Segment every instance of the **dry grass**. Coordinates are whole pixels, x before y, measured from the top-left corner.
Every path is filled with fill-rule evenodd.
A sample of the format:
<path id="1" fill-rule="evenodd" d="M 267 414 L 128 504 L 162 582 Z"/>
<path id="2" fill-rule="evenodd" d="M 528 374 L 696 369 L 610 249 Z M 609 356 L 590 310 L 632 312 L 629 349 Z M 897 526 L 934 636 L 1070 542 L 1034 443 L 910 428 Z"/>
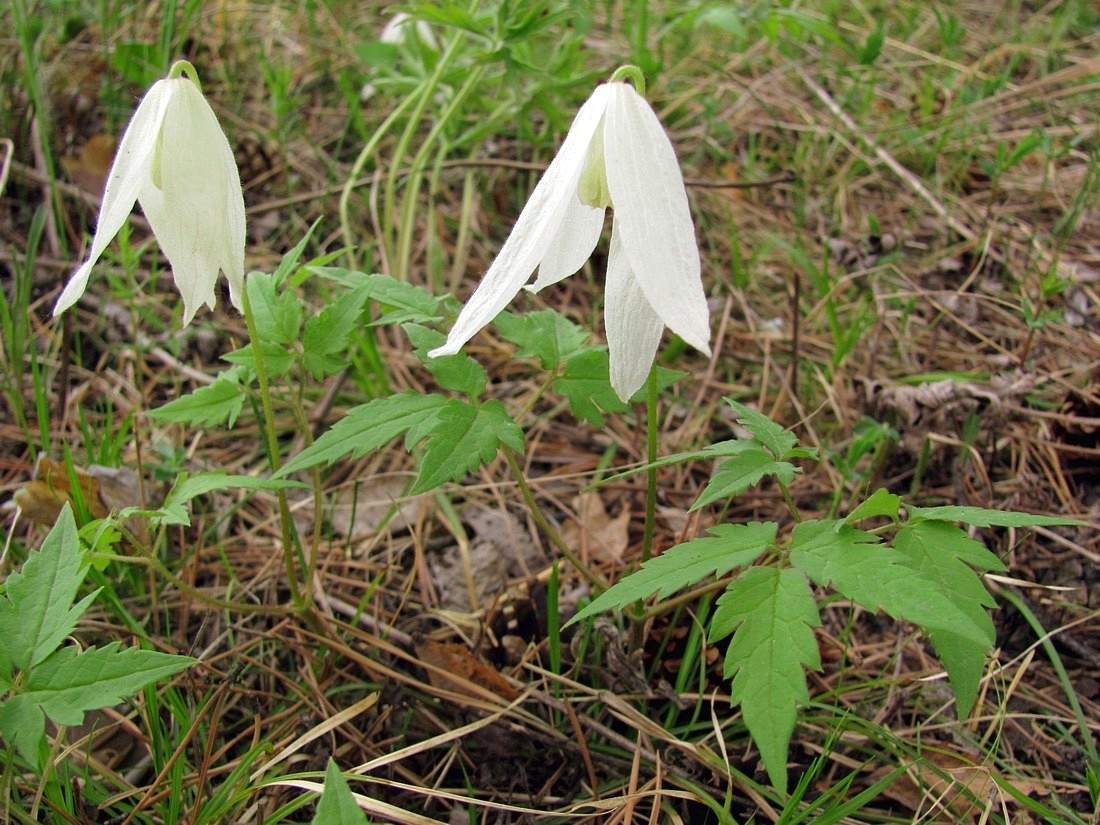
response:
<path id="1" fill-rule="evenodd" d="M 953 8 L 967 36 L 955 49 L 939 48 L 930 13 L 886 43 L 874 67 L 858 67 L 834 45 L 757 43 L 736 51 L 713 32 L 670 62 L 653 91 L 692 181 L 766 183 L 744 188 L 692 186 L 714 313 L 714 359 L 688 355 L 669 365 L 689 369 L 661 429 L 662 455 L 696 447 L 730 434 L 720 398 L 734 394 L 791 427 L 825 456 L 791 491 L 805 513 L 825 512 L 881 485 L 926 503 L 960 503 L 1096 519 L 1100 412 L 1100 237 L 1097 31 L 1066 31 L 1053 4 L 1011 23 L 1000 3 L 974 2 Z M 265 495 L 214 497 L 166 541 L 164 562 L 203 597 L 252 605 L 252 611 L 217 609 L 142 570 L 111 579 L 119 598 L 99 602 L 82 629 L 90 637 L 129 639 L 138 627 L 160 645 L 201 659 L 163 698 L 104 713 L 90 742 L 68 731 L 72 757 L 100 777 L 100 806 L 157 822 L 168 794 L 177 793 L 184 821 L 200 822 L 220 792 L 236 822 L 305 821 L 311 809 L 280 810 L 318 779 L 328 757 L 365 780 L 353 786 L 378 822 L 705 822 L 724 806 L 731 821 L 777 821 L 780 812 L 738 716 L 730 712 L 715 652 L 705 653 L 688 688 L 668 697 L 695 615 L 690 605 L 646 629 L 643 660 L 629 657 L 613 625 L 559 676 L 548 665 L 545 620 L 505 631 L 506 606 L 531 604 L 557 557 L 532 520 L 503 461 L 490 464 L 464 485 L 411 501 L 386 528 L 364 518 L 367 503 L 388 504 L 414 462 L 397 446 L 327 472 L 316 622 L 277 612 L 286 602 L 277 511 Z M 823 663 L 791 746 L 792 778 L 817 761 L 807 802 L 849 781 L 848 799 L 896 769 L 897 779 L 847 815 L 846 822 L 1052 822 L 1013 795 L 1090 820 L 1081 740 L 1100 729 L 1096 530 L 983 531 L 982 537 L 1012 568 L 988 585 L 1031 607 L 1092 727 L 1079 731 L 1062 680 L 1023 614 L 1007 600 L 996 614 L 998 645 L 972 718 L 957 722 L 941 668 L 915 630 L 833 603 L 819 634 Z M 182 332 L 151 284 L 127 306 L 109 298 L 104 277 L 63 327 L 47 315 L 92 215 L 78 185 L 61 176 L 65 223 L 51 222 L 35 261 L 31 324 L 43 375 L 50 450 L 91 464 L 132 415 L 133 431 L 113 451 L 123 466 L 266 472 L 255 420 L 246 414 L 233 430 L 190 431 L 156 425 L 141 414 L 210 379 L 216 358 L 247 339 L 242 320 L 223 306 Z M 250 211 L 249 266 L 268 270 L 318 216 L 325 218 L 311 254 L 340 247 L 335 197 L 359 148 L 336 79 L 354 64 L 354 46 L 379 20 L 364 11 L 319 5 L 318 15 L 225 5 L 224 15 L 200 15 L 193 55 L 241 158 Z M 527 433 L 526 471 L 537 495 L 596 573 L 614 580 L 638 560 L 645 489 L 640 477 L 601 487 L 598 506 L 577 497 L 610 452 L 616 468 L 642 461 L 645 437 L 633 416 L 614 417 L 599 431 L 544 401 Z M 422 189 L 408 271 L 411 281 L 430 284 L 434 254 L 445 284 L 465 296 L 496 250 L 530 180 L 504 160 L 545 158 L 547 149 L 504 140 L 478 146 L 481 165 L 447 165 L 431 197 Z M 47 79 L 52 151 L 67 156 L 108 126 L 95 104 L 105 76 L 101 30 L 53 47 Z M 8 87 L 6 128 L 19 128 L 0 216 L 0 267 L 11 284 L 46 177 L 31 143 L 26 95 Z M 718 513 L 686 514 L 710 468 L 680 464 L 661 473 L 658 548 L 697 534 Z M 467 349 L 491 371 L 495 393 L 520 409 L 542 380 L 489 330 Z M 0 415 L 0 491 L 13 492 L 31 477 L 33 454 L 9 404 Z M 383 141 L 378 172 L 364 176 L 353 227 L 377 268 L 378 200 L 395 144 Z M 402 336 L 383 330 L 376 339 L 392 390 L 432 390 Z M 365 397 L 356 371 L 307 392 L 308 413 L 319 425 Z M 592 273 L 540 296 L 588 327 L 599 324 Z M 890 425 L 898 437 L 851 469 L 843 460 L 865 416 Z M 737 499 L 723 519 L 788 519 L 779 492 L 766 487 Z M 1000 143 L 1012 147 L 1041 128 L 1054 150 L 1030 153 L 1003 174 L 989 168 Z M 293 93 L 293 117 L 274 106 L 256 66 L 285 67 Z M 625 54 L 618 10 L 588 35 Z M 586 591 L 580 578 L 562 569 L 562 605 Z M 14 527 L 12 542 L 34 547 L 43 533 L 24 521 Z M 858 326 L 863 335 L 839 357 L 837 335 Z M 872 30 L 866 21 L 837 26 L 858 43 Z M 1029 326 L 1023 302 L 1057 314 Z M 335 510 L 352 503 L 361 521 L 340 525 Z M 5 39 L 4 77 L 10 77 L 17 50 Z M 28 369 L 24 400 L 33 420 L 35 391 Z M 312 504 L 294 504 L 302 526 L 312 525 Z M 1028 30 L 1059 33 L 1056 42 L 1027 40 Z M 148 33 L 154 21 L 133 19 L 127 34 Z M 152 729 L 171 731 L 170 742 L 150 743 Z"/>

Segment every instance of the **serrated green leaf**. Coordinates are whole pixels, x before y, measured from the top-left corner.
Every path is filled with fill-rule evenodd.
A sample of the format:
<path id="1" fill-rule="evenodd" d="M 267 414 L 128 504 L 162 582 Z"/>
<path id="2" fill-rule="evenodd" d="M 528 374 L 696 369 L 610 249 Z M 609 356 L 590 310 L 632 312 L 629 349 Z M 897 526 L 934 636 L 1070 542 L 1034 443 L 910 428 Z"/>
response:
<path id="1" fill-rule="evenodd" d="M 760 752 L 771 782 L 781 794 L 786 793 L 786 762 L 789 743 L 796 719 L 797 706 L 809 700 L 804 668 L 820 669 L 820 656 L 812 628 L 820 625 L 817 605 L 805 575 L 800 571 L 790 568 L 752 567 L 736 578 L 718 600 L 709 631 L 711 643 L 733 634 L 725 659 L 725 677 L 732 680 L 730 688 L 731 703 L 740 703 L 746 725 Z"/>
<path id="2" fill-rule="evenodd" d="M 321 380 L 325 375 L 337 372 L 346 365 L 346 350 L 350 334 L 356 327 L 369 291 L 366 286 L 362 286 L 341 297 L 318 314 L 306 320 L 302 335 L 302 343 L 305 369 L 317 380 Z"/>
<path id="3" fill-rule="evenodd" d="M 416 324 L 402 324 L 414 347 L 415 353 L 443 389 L 464 393 L 472 398 L 479 398 L 484 391 L 488 378 L 487 370 L 475 359 L 463 352 L 432 358 L 427 355 L 428 351 L 440 346 L 445 342 L 446 336 L 435 330 Z"/>
<path id="4" fill-rule="evenodd" d="M 286 346 L 298 341 L 301 327 L 303 311 L 297 295 L 291 290 L 278 291 L 278 283 L 275 276 L 259 272 L 252 272 L 247 275 L 245 287 L 248 293 L 249 304 L 260 339 L 265 346 L 262 351 L 266 361 L 268 355 L 267 346 L 278 344 Z"/>
<path id="5" fill-rule="evenodd" d="M 455 399 L 446 404 L 429 426 L 419 426 L 416 435 L 426 434 L 419 475 L 410 493 L 416 494 L 437 488 L 446 481 L 459 481 L 470 471 L 494 458 L 502 443 L 516 452 L 523 451 L 523 433 L 508 414 L 502 403 L 494 399 L 476 406 Z"/>
<path id="6" fill-rule="evenodd" d="M 312 825 L 368 825 L 366 816 L 356 803 L 348 783 L 334 761 L 330 758 L 326 767 L 324 790 L 317 803 Z"/>
<path id="7" fill-rule="evenodd" d="M 934 521 L 961 522 L 980 527 L 1012 527 L 1023 528 L 1037 526 L 1079 526 L 1085 523 L 1074 519 L 1014 512 L 1006 512 L 976 507 L 952 505 L 923 508 L 907 504 L 906 507 L 910 521 L 920 519 Z"/>
<path id="8" fill-rule="evenodd" d="M 510 312 L 501 312 L 493 322 L 502 336 L 520 347 L 517 358 L 537 357 L 544 369 L 554 370 L 584 349 L 589 337 L 588 332 L 572 322 L 560 313 L 553 310 L 542 310 L 520 316 Z"/>
<path id="9" fill-rule="evenodd" d="M 224 424 L 233 427 L 241 411 L 246 394 L 245 389 L 239 384 L 240 370 L 234 369 L 220 376 L 211 385 L 200 388 L 155 410 L 146 411 L 146 415 L 155 420 L 200 427 L 215 427 Z"/>
<path id="10" fill-rule="evenodd" d="M 25 758 L 36 764 L 40 744 L 44 735 L 44 715 L 60 725 L 75 726 L 83 723 L 84 712 L 115 705 L 147 685 L 190 666 L 196 660 L 186 657 L 133 648 L 122 650 L 118 641 L 101 648 L 92 647 L 82 651 L 74 644 L 56 651 L 30 672 L 22 692 L 0 705 L 0 732 L 17 746 Z"/>
<path id="11" fill-rule="evenodd" d="M 663 553 L 644 562 L 638 570 L 611 586 L 569 620 L 566 627 L 605 610 L 624 607 L 655 594 L 662 599 L 676 591 L 711 577 L 720 577 L 734 568 L 750 564 L 775 543 L 776 523 L 751 522 L 747 524 L 722 524 L 709 529 L 710 536 L 675 545 Z"/>
<path id="12" fill-rule="evenodd" d="M 604 427 L 604 413 L 621 413 L 629 409 L 629 405 L 619 399 L 610 385 L 609 372 L 609 358 L 606 350 L 602 348 L 591 348 L 572 358 L 567 363 L 563 375 L 553 382 L 553 389 L 567 398 L 573 413 L 577 418 L 588 422 L 598 427 Z"/>
<path id="13" fill-rule="evenodd" d="M 886 516 L 897 522 L 901 501 L 900 496 L 891 493 L 884 488 L 879 488 L 870 496 L 854 508 L 844 520 L 849 524 L 866 518 L 878 516 Z"/>
<path id="14" fill-rule="evenodd" d="M 758 484 L 764 476 L 774 476 L 784 484 L 790 484 L 798 470 L 788 462 L 775 460 L 770 453 L 756 446 L 750 446 L 722 463 L 697 500 L 690 509 L 694 511 L 715 501 L 722 500 L 741 493 L 749 487 Z"/>
<path id="15" fill-rule="evenodd" d="M 724 401 L 737 412 L 737 421 L 743 426 L 777 459 L 785 458 L 790 450 L 797 444 L 797 439 L 793 434 L 786 430 L 763 414 L 727 397 Z"/>
<path id="16" fill-rule="evenodd" d="M 321 220 L 319 217 L 309 228 L 296 245 L 283 256 L 272 278 L 274 283 L 280 284 L 295 270 L 307 244 Z"/>
<path id="17" fill-rule="evenodd" d="M 346 416 L 318 438 L 315 442 L 288 462 L 275 476 L 280 477 L 326 462 L 330 463 L 347 455 L 357 458 L 374 450 L 413 427 L 422 425 L 434 418 L 447 401 L 443 396 L 433 394 L 425 395 L 413 391 L 378 399 L 350 409 Z"/>
<path id="18" fill-rule="evenodd" d="M 936 583 L 939 590 L 985 634 L 984 644 L 949 630 L 938 629 L 929 631 L 929 639 L 946 668 L 955 693 L 959 717 L 966 719 L 976 697 L 986 658 L 995 641 L 995 630 L 986 608 L 996 607 L 996 602 L 972 568 L 988 570 L 1005 570 L 1005 566 L 994 554 L 955 525 L 938 521 L 924 521 L 902 527 L 894 537 L 894 547 L 910 566 Z"/>
<path id="19" fill-rule="evenodd" d="M 169 518 L 175 513 L 182 512 L 186 514 L 186 505 L 196 497 L 211 492 L 232 489 L 268 490 L 308 486 L 300 482 L 284 479 L 276 479 L 228 474 L 222 470 L 186 477 L 181 474 L 167 496 L 162 509 Z M 173 519 L 172 523 L 179 523 Z"/>
<path id="20" fill-rule="evenodd" d="M 977 644 L 986 643 L 986 629 L 957 607 L 935 581 L 909 565 L 908 559 L 893 548 L 883 545 L 874 534 L 855 529 L 839 521 L 805 521 L 795 527 L 791 539 L 790 560 L 820 586 L 832 586 L 843 595 L 873 611 L 881 609 L 893 617 L 914 623 L 924 628 L 957 633 Z"/>
<path id="21" fill-rule="evenodd" d="M 4 649 L 3 659 L 23 671 L 32 668 L 48 657 L 70 633 L 97 593 L 90 594 L 74 606 L 73 601 L 89 567 L 86 555 L 80 548 L 75 520 L 69 505 L 65 503 L 55 524 L 38 550 L 29 554 L 21 571 L 11 574 L 6 581 L 4 596 L 0 598 L 0 648 Z"/>
<path id="22" fill-rule="evenodd" d="M 265 340 L 261 344 L 260 351 L 263 357 L 264 369 L 270 378 L 286 376 L 293 368 L 299 355 L 284 344 Z M 249 344 L 222 356 L 222 360 L 256 371 L 255 357 L 253 345 Z"/>
<path id="23" fill-rule="evenodd" d="M 369 299 L 395 311 L 374 322 L 374 325 L 411 322 L 429 325 L 442 319 L 439 309 L 440 300 L 425 289 L 406 282 L 398 281 L 390 276 L 381 274 L 368 274 L 343 268 L 315 266 L 308 269 L 315 274 L 353 289 L 367 288 Z"/>

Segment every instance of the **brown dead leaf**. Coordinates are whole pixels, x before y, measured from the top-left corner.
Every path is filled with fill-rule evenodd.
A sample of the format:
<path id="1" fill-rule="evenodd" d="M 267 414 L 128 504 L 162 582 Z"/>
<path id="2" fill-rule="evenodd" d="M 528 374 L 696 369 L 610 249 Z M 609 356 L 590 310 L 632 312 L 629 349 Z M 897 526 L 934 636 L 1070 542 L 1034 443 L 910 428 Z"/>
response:
<path id="1" fill-rule="evenodd" d="M 976 764 L 964 755 L 952 753 L 940 748 L 934 750 L 930 748 L 923 751 L 922 758 L 910 764 L 907 771 L 908 782 L 900 781 L 893 784 L 884 795 L 921 815 L 922 821 L 960 823 L 977 822 L 986 810 L 1000 811 L 1004 807 L 1012 807 L 1015 803 L 1011 796 L 999 787 L 1000 774 L 987 766 Z M 1026 795 L 1048 795 L 1050 790 L 1036 779 L 1011 779 L 1012 786 Z"/>
<path id="2" fill-rule="evenodd" d="M 572 546 L 585 549 L 595 557 L 621 562 L 629 542 L 629 532 L 630 512 L 626 509 L 618 516 L 614 518 L 610 517 L 598 493 L 594 491 L 579 494 L 572 503 L 578 518 L 564 523 L 562 530 L 562 539 Z"/>
<path id="3" fill-rule="evenodd" d="M 479 658 L 463 644 L 438 642 L 425 638 L 416 645 L 416 653 L 423 662 L 429 665 L 429 679 L 435 687 L 451 691 L 475 698 L 479 698 L 477 691 L 471 690 L 471 684 L 489 691 L 509 701 L 516 699 L 519 694 L 499 672 Z"/>
<path id="4" fill-rule="evenodd" d="M 107 178 L 114 156 L 116 141 L 112 136 L 97 134 L 89 138 L 78 156 L 66 156 L 61 158 L 61 166 L 79 188 L 97 197 L 103 194 Z"/>

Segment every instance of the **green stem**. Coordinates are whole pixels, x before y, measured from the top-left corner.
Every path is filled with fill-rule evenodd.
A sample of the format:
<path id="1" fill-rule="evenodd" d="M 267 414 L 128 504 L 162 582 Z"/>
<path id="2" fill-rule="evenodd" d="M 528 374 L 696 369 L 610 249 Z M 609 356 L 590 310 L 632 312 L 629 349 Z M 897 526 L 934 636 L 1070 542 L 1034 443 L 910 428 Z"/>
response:
<path id="1" fill-rule="evenodd" d="M 658 457 L 658 391 L 655 363 L 651 368 L 648 383 L 647 410 L 647 463 L 650 465 L 646 473 L 647 488 L 646 493 L 646 504 L 642 554 L 643 563 L 651 559 L 655 530 L 656 503 L 657 497 L 657 469 L 654 465 Z"/>
<path id="2" fill-rule="evenodd" d="M 356 183 L 367 161 L 374 153 L 383 138 L 396 121 L 400 119 L 416 101 L 415 95 L 410 95 L 404 99 L 398 107 L 392 111 L 364 145 L 350 171 L 341 192 L 338 209 L 342 236 L 348 253 L 351 270 L 358 270 L 359 263 L 355 244 L 352 237 L 349 214 L 350 197 L 355 188 Z"/>
<path id="3" fill-rule="evenodd" d="M 1022 597 L 1013 590 L 1007 587 L 1000 590 L 1000 596 L 1013 605 L 1033 630 L 1052 665 L 1063 688 L 1078 725 L 1078 735 L 1092 765 L 1100 767 L 1100 756 L 1094 743 L 1088 719 L 1082 708 L 1071 680 L 1060 657 L 1051 640 L 1051 635 L 1047 632 L 1038 618 Z"/>
<path id="4" fill-rule="evenodd" d="M 484 67 L 480 66 L 469 72 L 462 86 L 449 102 L 434 124 L 426 138 L 421 142 L 420 147 L 410 166 L 410 172 L 406 183 L 401 225 L 399 229 L 399 237 L 393 276 L 404 282 L 408 277 L 407 267 L 411 254 L 412 240 L 415 234 L 415 216 L 418 205 L 415 193 L 419 187 L 422 170 L 428 153 L 439 137 L 441 132 L 465 98 L 475 87 L 484 71 Z M 391 182 L 395 182 L 397 170 L 396 165 L 391 170 Z M 445 158 L 446 146 L 441 148 L 439 163 Z M 394 158 L 400 158 L 403 154 L 397 153 Z"/>
<path id="5" fill-rule="evenodd" d="M 404 272 L 404 264 L 395 264 L 396 249 L 390 246 L 393 233 L 397 182 L 400 173 L 399 162 L 405 155 L 417 131 L 424 112 L 442 78 L 443 74 L 465 37 L 460 31 L 451 41 L 440 57 L 431 75 L 421 85 L 417 94 L 409 97 L 416 102 L 405 128 L 393 152 L 393 160 L 387 177 L 382 216 L 382 234 L 381 243 L 385 246 L 391 275 Z M 411 183 L 419 168 L 414 161 L 406 192 L 411 191 Z M 425 152 L 430 143 L 424 140 L 421 145 L 421 153 Z M 417 161 L 422 159 L 418 152 Z M 433 129 L 432 138 L 437 133 Z"/>
<path id="6" fill-rule="evenodd" d="M 185 60 L 177 60 L 170 68 L 167 77 L 170 79 L 175 79 L 185 75 L 193 82 L 201 93 L 202 87 L 197 72 L 192 64 Z"/>
<path id="7" fill-rule="evenodd" d="M 618 68 L 611 76 L 610 82 L 629 81 L 633 83 L 638 94 L 644 97 L 646 92 L 646 84 L 644 74 L 638 66 L 630 64 L 626 64 Z"/>
<path id="8" fill-rule="evenodd" d="M 246 282 L 242 295 L 243 312 L 252 348 L 252 352 L 260 390 L 269 465 L 273 474 L 279 471 L 281 464 L 274 421 L 274 415 L 269 382 L 261 350 L 261 340 L 250 305 L 248 283 Z M 277 492 L 285 567 L 293 604 L 298 611 L 304 613 L 309 609 L 311 590 L 304 598 L 299 587 L 297 565 L 295 559 L 295 539 L 292 521 L 285 489 L 278 489 Z M 314 513 L 315 518 L 319 518 L 320 514 Z"/>
<path id="9" fill-rule="evenodd" d="M 554 545 L 571 564 L 591 583 L 602 591 L 608 588 L 608 583 L 596 573 L 588 568 L 567 544 L 542 512 L 527 483 L 525 477 L 513 451 L 507 447 L 503 447 L 503 454 L 516 480 L 521 493 L 535 521 Z"/>

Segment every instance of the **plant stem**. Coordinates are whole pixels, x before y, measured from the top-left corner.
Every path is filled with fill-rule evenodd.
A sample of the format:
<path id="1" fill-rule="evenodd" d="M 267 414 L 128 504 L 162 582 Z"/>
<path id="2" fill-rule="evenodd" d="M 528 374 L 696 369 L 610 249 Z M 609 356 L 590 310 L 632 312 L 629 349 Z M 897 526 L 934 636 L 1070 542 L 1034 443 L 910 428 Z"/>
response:
<path id="1" fill-rule="evenodd" d="M 602 591 L 608 588 L 607 582 L 596 573 L 588 568 L 572 550 L 542 512 L 529 487 L 514 452 L 509 447 L 503 447 L 503 454 L 517 482 L 518 486 L 532 516 L 551 542 L 574 567 L 591 583 Z"/>
<path id="2" fill-rule="evenodd" d="M 268 377 L 264 364 L 261 348 L 261 340 L 250 305 L 248 282 L 242 292 L 242 306 L 251 345 L 260 392 L 269 465 L 273 474 L 278 472 L 281 467 Z M 303 614 L 309 609 L 312 594 L 311 589 L 303 595 L 299 586 L 297 565 L 294 558 L 295 534 L 285 490 L 279 488 L 276 492 L 279 509 L 285 569 L 293 603 L 296 609 Z M 316 519 L 320 513 L 314 513 Z"/>
<path id="3" fill-rule="evenodd" d="M 642 563 L 651 559 L 655 530 L 655 524 L 657 489 L 657 469 L 654 465 L 658 457 L 658 391 L 656 373 L 656 364 L 651 367 L 648 382 L 647 413 L 647 463 L 650 465 L 646 472 L 647 490 L 642 552 Z"/>

